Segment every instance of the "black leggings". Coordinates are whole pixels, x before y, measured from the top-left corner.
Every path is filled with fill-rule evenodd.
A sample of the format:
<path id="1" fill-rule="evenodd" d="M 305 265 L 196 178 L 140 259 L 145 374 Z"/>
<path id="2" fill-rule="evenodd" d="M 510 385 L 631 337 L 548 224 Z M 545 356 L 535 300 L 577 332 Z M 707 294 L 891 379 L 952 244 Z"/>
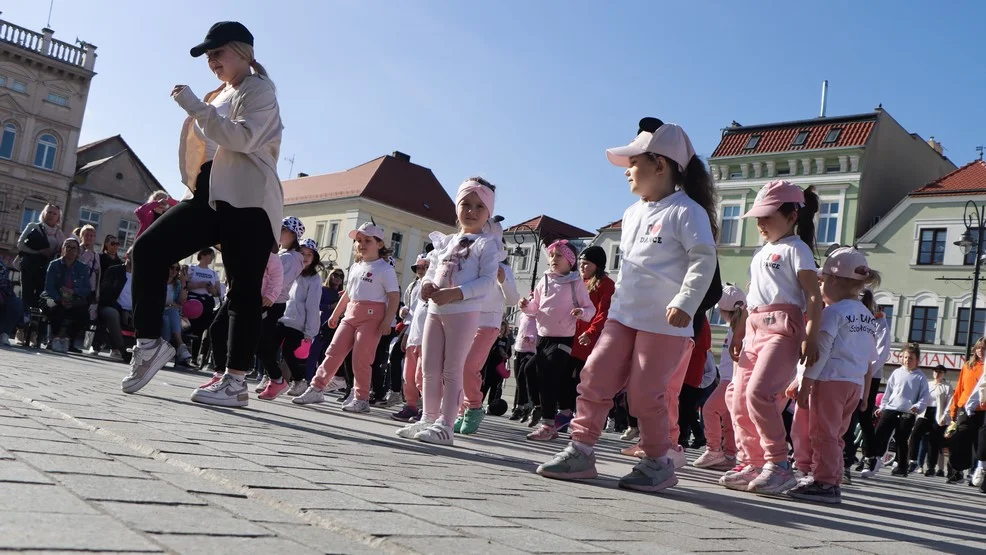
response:
<path id="1" fill-rule="evenodd" d="M 389 347 L 394 335 L 393 327 L 389 334 L 381 337 L 378 343 L 372 368 L 372 390 L 376 399 L 383 399 L 386 394 L 391 388 L 391 380 L 388 371 L 390 356 Z M 398 366 L 397 373 L 401 377 L 403 375 Z"/>
<path id="2" fill-rule="evenodd" d="M 559 396 L 559 410 L 575 410 L 576 406 L 577 392 L 577 388 L 580 382 L 580 374 L 587 361 L 577 359 L 573 357 L 571 359 L 571 370 L 563 375 L 563 386 Z"/>
<path id="3" fill-rule="evenodd" d="M 45 309 L 51 328 L 52 337 L 63 337 L 61 333 L 61 327 L 66 326 L 66 333 L 64 336 L 72 340 L 80 333 L 85 330 L 89 323 L 88 305 L 73 305 L 67 308 L 60 303 L 52 307 L 46 307 Z"/>
<path id="4" fill-rule="evenodd" d="M 680 430 L 679 437 L 670 439 L 687 448 L 689 437 L 694 434 L 696 440 L 705 440 L 704 427 L 699 415 L 699 411 L 718 385 L 716 380 L 704 389 L 683 384 L 679 396 L 679 406 L 678 423 Z"/>
<path id="5" fill-rule="evenodd" d="M 278 340 L 277 333 L 278 321 L 284 315 L 286 308 L 286 303 L 276 303 L 266 309 L 266 316 L 259 322 L 260 336 L 259 343 L 256 347 L 256 352 L 266 374 L 271 377 L 280 377 L 282 373 L 277 363 L 278 351 L 284 339 Z"/>
<path id="6" fill-rule="evenodd" d="M 262 280 L 274 239 L 266 211 L 259 207 L 237 208 L 225 202 L 217 202 L 215 210 L 208 205 L 211 162 L 202 166 L 193 198 L 179 203 L 156 219 L 135 242 L 132 254 L 133 265 L 132 288 L 136 337 L 143 339 L 160 339 L 169 266 L 207 247 L 221 244 L 225 271 L 230 285 L 228 295 L 230 321 L 227 350 L 230 354 L 229 368 L 248 371 L 254 347 L 258 341 Z"/>
<path id="7" fill-rule="evenodd" d="M 909 459 L 914 462 L 918 462 L 918 453 L 920 444 L 926 434 L 928 438 L 927 467 L 934 468 L 937 463 L 943 440 L 944 429 L 936 422 L 936 415 L 937 411 L 936 407 L 928 407 L 923 418 L 919 418 L 916 422 L 909 439 Z"/>
<path id="8" fill-rule="evenodd" d="M 188 298 L 200 301 L 203 306 L 203 312 L 198 318 L 189 321 L 190 325 L 189 331 L 193 334 L 193 342 L 191 352 L 193 359 L 198 360 L 200 352 L 204 343 L 204 332 L 209 329 L 214 319 L 215 303 L 215 299 L 207 295 L 189 294 Z M 200 361 L 204 364 L 207 360 Z"/>
<path id="9" fill-rule="evenodd" d="M 891 435 L 895 439 L 896 459 L 899 465 L 907 465 L 909 456 L 908 441 L 917 417 L 912 413 L 889 410 L 883 410 L 875 430 L 875 437 L 870 450 L 866 452 L 867 457 L 882 457 L 886 452 Z"/>
<path id="10" fill-rule="evenodd" d="M 289 379 L 293 381 L 303 381 L 305 377 L 305 364 L 307 359 L 300 359 L 294 354 L 296 349 L 300 346 L 304 338 L 304 333 L 279 322 L 275 327 L 274 337 L 281 350 L 283 360 L 290 373 Z M 272 380 L 280 380 L 284 376 L 281 367 L 276 360 L 276 348 L 275 351 L 275 360 L 261 359 Z"/>
<path id="11" fill-rule="evenodd" d="M 571 348 L 573 341 L 573 337 L 541 337 L 538 342 L 534 363 L 537 370 L 542 414 L 542 419 L 553 421 L 558 412 L 558 399 L 566 382 L 564 376 L 571 371 Z"/>
<path id="12" fill-rule="evenodd" d="M 871 385 L 867 402 L 867 409 L 862 411 L 857 408 L 857 418 L 859 423 L 862 440 L 862 449 L 864 456 L 868 456 L 875 439 L 875 424 L 874 413 L 876 406 L 876 398 L 879 393 L 882 378 L 878 376 L 871 379 Z"/>
<path id="13" fill-rule="evenodd" d="M 528 390 L 527 366 L 529 362 L 533 357 L 535 353 L 517 352 L 514 359 L 514 366 L 516 386 L 514 401 L 514 408 L 521 407 L 527 405 L 530 401 Z"/>
<path id="14" fill-rule="evenodd" d="M 977 451 L 976 456 L 977 460 L 986 460 L 986 416 L 986 412 L 976 411 L 970 417 L 963 412 L 956 419 L 957 426 L 955 432 L 948 442 L 950 452 L 949 463 L 955 471 L 963 471 L 972 467 L 973 452 Z"/>

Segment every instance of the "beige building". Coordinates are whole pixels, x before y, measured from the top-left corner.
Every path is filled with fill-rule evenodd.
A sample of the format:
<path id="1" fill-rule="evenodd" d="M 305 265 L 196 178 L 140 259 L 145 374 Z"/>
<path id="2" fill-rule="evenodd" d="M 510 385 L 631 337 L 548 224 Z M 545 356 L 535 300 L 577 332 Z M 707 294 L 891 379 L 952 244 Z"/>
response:
<path id="1" fill-rule="evenodd" d="M 524 295 L 532 291 L 537 282 L 547 269 L 548 262 L 546 248 L 555 241 L 564 239 L 572 242 L 579 253 L 592 237 L 592 233 L 567 223 L 545 215 L 540 215 L 506 228 L 504 234 L 510 255 L 509 262 L 514 272 L 519 292 Z"/>
<path id="2" fill-rule="evenodd" d="M 0 262 L 14 257 L 16 243 L 21 231 L 29 222 L 37 220 L 44 205 L 48 202 L 65 207 L 76 170 L 76 153 L 95 62 L 95 46 L 80 42 L 78 46 L 54 39 L 51 28 L 36 32 L 0 20 Z M 77 222 L 65 220 L 65 229 L 71 230 Z"/>

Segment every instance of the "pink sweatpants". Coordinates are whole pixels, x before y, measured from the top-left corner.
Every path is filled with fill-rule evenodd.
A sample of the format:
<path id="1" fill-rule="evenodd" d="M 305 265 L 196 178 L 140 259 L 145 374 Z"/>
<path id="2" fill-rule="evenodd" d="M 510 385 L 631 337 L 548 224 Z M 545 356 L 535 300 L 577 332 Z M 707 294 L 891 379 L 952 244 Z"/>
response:
<path id="1" fill-rule="evenodd" d="M 463 414 L 466 408 L 477 409 L 482 408 L 482 399 L 483 369 L 491 350 L 499 335 L 499 328 L 484 327 L 477 329 L 465 361 L 463 383 L 465 401 L 460 408 L 459 414 Z"/>
<path id="2" fill-rule="evenodd" d="M 843 455 L 844 445 L 843 437 L 851 421 L 852 414 L 858 406 L 862 387 L 852 382 L 830 381 L 818 381 L 810 394 L 808 410 L 796 409 L 792 432 L 792 437 L 795 447 L 795 457 L 797 468 L 803 472 L 812 474 L 816 482 L 827 485 L 838 485 L 842 484 L 844 463 Z"/>
<path id="3" fill-rule="evenodd" d="M 319 367 L 311 385 L 320 389 L 324 389 L 343 363 L 347 355 L 352 352 L 355 398 L 361 400 L 368 400 L 372 378 L 372 365 L 380 338 L 380 327 L 386 312 L 386 303 L 355 301 L 349 304 L 326 353 L 325 359 Z"/>
<path id="4" fill-rule="evenodd" d="M 611 318 L 607 323 L 581 374 L 575 419 L 571 423 L 573 440 L 594 446 L 602 432 L 608 412 L 613 405 L 613 398 L 626 387 L 631 409 L 639 421 L 640 439 L 639 446 L 649 458 L 663 457 L 671 446 L 667 396 L 670 382 L 681 361 L 689 358 L 694 342 L 690 337 L 677 337 L 634 330 Z"/>
<path id="5" fill-rule="evenodd" d="M 744 454 L 744 462 L 760 468 L 767 462 L 782 462 L 788 459 L 786 432 L 781 415 L 787 402 L 784 392 L 796 376 L 796 368 L 805 334 L 804 316 L 799 307 L 792 305 L 766 305 L 752 309 L 747 321 L 743 350 L 735 366 L 733 403 L 730 407 L 738 447 Z"/>
<path id="6" fill-rule="evenodd" d="M 477 311 L 457 314 L 428 314 L 425 322 L 422 348 L 423 376 L 424 418 L 429 421 L 438 421 L 447 426 L 452 426 L 463 400 L 463 381 L 464 367 L 469 349 L 478 327 L 480 313 Z"/>
<path id="7" fill-rule="evenodd" d="M 403 387 L 403 391 L 405 400 L 408 405 L 418 408 L 421 397 L 422 375 L 421 361 L 420 357 L 421 353 L 421 346 L 409 346 L 406 349 L 404 362 Z"/>
<path id="8" fill-rule="evenodd" d="M 709 450 L 721 451 L 730 457 L 736 456 L 737 451 L 731 418 L 726 401 L 726 392 L 731 382 L 727 380 L 722 380 L 702 408 L 705 435 Z"/>

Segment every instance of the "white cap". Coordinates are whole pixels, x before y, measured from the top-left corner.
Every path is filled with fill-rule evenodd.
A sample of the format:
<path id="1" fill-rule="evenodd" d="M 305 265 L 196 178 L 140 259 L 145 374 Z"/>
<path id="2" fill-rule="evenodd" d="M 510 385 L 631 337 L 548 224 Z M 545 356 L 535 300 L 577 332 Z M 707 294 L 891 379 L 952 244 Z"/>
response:
<path id="1" fill-rule="evenodd" d="M 384 229 L 369 222 L 366 222 L 357 229 L 350 232 L 348 237 L 354 241 L 359 233 L 369 236 L 374 237 L 382 241 L 384 240 Z"/>
<path id="2" fill-rule="evenodd" d="M 687 135 L 679 125 L 671 123 L 665 123 L 653 133 L 643 131 L 627 146 L 607 149 L 607 157 L 612 164 L 622 167 L 629 167 L 631 157 L 640 155 L 648 152 L 661 155 L 675 161 L 678 165 L 680 171 L 684 172 L 695 152 L 691 142 Z"/>
<path id="3" fill-rule="evenodd" d="M 739 288 L 733 285 L 725 285 L 723 288 L 722 295 L 718 303 L 719 310 L 736 311 L 737 304 L 744 305 L 746 304 L 746 298 L 744 292 Z"/>

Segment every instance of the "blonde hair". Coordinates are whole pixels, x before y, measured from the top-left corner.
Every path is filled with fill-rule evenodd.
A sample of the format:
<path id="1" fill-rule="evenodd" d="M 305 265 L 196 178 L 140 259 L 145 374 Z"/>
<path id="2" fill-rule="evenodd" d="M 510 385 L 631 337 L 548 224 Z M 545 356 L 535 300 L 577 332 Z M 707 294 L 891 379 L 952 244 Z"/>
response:
<path id="1" fill-rule="evenodd" d="M 160 190 L 155 192 L 149 197 L 147 202 L 159 202 L 167 199 L 171 197 L 166 191 Z"/>
<path id="2" fill-rule="evenodd" d="M 225 46 L 238 55 L 247 60 L 254 73 L 270 80 L 270 77 L 264 66 L 259 63 L 254 57 L 254 47 L 244 42 L 232 41 Z"/>
<path id="3" fill-rule="evenodd" d="M 92 231 L 95 235 L 96 229 L 94 226 L 90 224 L 86 224 L 80 228 L 80 232 L 78 236 L 79 237 L 81 238 L 83 234 L 87 232 L 88 231 Z"/>

